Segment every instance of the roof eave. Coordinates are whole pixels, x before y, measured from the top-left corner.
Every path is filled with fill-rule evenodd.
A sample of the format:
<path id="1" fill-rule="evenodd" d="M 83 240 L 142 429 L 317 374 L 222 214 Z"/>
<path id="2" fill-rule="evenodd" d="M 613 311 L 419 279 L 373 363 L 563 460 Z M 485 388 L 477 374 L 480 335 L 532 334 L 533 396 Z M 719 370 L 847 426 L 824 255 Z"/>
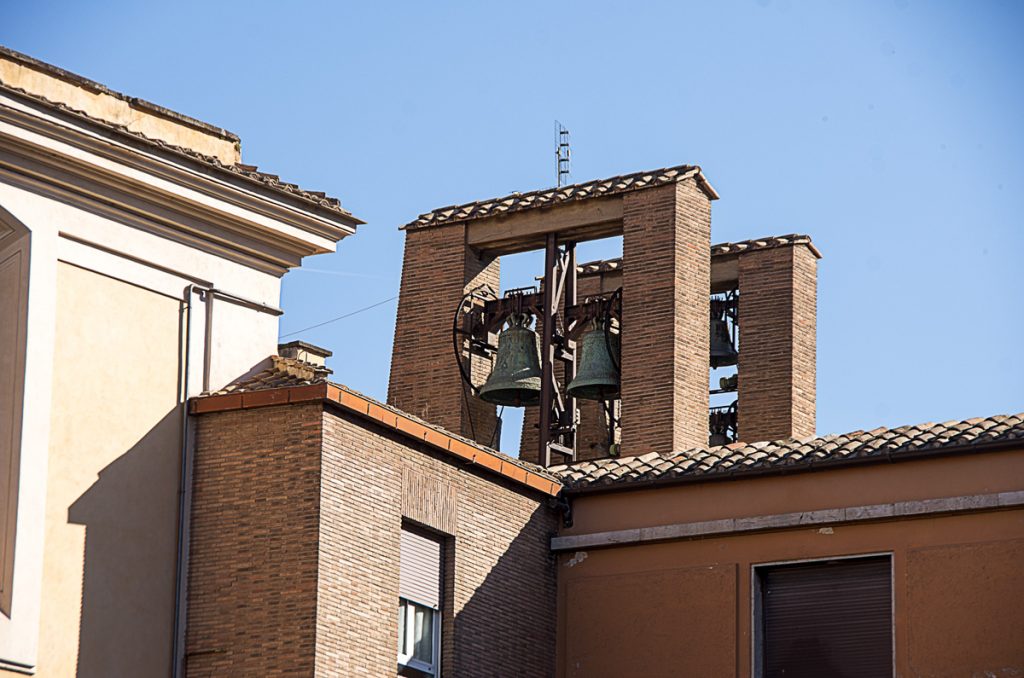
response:
<path id="1" fill-rule="evenodd" d="M 820 471 L 839 470 L 853 466 L 911 461 L 964 454 L 971 454 L 1024 448 L 1024 440 L 1015 439 L 976 444 L 962 444 L 945 447 L 935 447 L 885 454 L 869 455 L 817 462 L 800 462 L 789 465 L 761 466 L 750 468 L 734 468 L 728 471 L 691 475 L 665 476 L 646 480 L 597 482 L 580 486 L 564 485 L 563 494 L 567 496 L 587 495 L 610 492 L 619 492 L 681 485 L 736 480 Z"/>

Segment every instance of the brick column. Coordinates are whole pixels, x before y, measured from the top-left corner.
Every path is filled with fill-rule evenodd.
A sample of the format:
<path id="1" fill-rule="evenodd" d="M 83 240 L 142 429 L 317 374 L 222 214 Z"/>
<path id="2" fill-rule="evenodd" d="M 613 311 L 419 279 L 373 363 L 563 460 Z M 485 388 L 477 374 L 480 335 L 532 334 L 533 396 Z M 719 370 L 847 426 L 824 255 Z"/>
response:
<path id="1" fill-rule="evenodd" d="M 739 255 L 739 414 L 738 427 L 740 441 L 753 442 L 815 435 L 816 329 L 816 254 L 806 243 L 744 252 Z"/>
<path id="2" fill-rule="evenodd" d="M 666 453 L 707 443 L 709 363 L 710 199 L 692 180 L 624 194 L 622 381 L 622 455 L 638 455 L 653 451 Z"/>
<path id="3" fill-rule="evenodd" d="M 388 392 L 388 403 L 437 425 L 489 445 L 496 421 L 495 407 L 470 395 L 467 408 L 463 393 L 463 385 L 453 353 L 451 333 L 453 316 L 457 305 L 465 293 L 481 284 L 489 284 L 497 292 L 499 288 L 499 261 L 491 257 L 478 258 L 465 244 L 465 228 L 464 223 L 406 231 L 405 253 Z M 485 366 L 476 373 L 485 377 L 487 370 Z"/>

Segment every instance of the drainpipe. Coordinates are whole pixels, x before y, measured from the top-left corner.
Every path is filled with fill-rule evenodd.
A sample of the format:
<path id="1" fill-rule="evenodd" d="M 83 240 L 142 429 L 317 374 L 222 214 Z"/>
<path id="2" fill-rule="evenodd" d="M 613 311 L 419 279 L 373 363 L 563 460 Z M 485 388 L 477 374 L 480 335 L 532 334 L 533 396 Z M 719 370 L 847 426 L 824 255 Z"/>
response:
<path id="1" fill-rule="evenodd" d="M 194 455 L 194 449 L 190 442 L 190 420 L 188 412 L 192 317 L 192 299 L 197 292 L 206 304 L 204 338 L 203 393 L 209 392 L 212 360 L 212 346 L 213 298 L 218 297 L 260 312 L 276 316 L 283 315 L 282 309 L 212 287 L 192 283 L 185 287 L 184 296 L 186 319 L 185 342 L 183 364 L 184 373 L 183 380 L 178 521 L 176 555 L 176 570 L 173 638 L 172 643 L 172 678 L 184 678 L 185 641 L 187 604 L 187 574 L 189 558 Z"/>
<path id="2" fill-rule="evenodd" d="M 192 466 L 192 447 L 189 443 L 189 415 L 188 411 L 192 316 L 192 298 L 197 290 L 207 291 L 209 289 L 195 284 L 189 284 L 184 291 L 186 322 L 183 368 L 184 372 L 182 398 L 180 467 L 178 521 L 176 552 L 174 620 L 172 646 L 172 678 L 182 678 L 184 674 L 185 621 L 183 617 L 187 595 L 187 577 L 186 566 L 188 559 L 191 508 Z"/>

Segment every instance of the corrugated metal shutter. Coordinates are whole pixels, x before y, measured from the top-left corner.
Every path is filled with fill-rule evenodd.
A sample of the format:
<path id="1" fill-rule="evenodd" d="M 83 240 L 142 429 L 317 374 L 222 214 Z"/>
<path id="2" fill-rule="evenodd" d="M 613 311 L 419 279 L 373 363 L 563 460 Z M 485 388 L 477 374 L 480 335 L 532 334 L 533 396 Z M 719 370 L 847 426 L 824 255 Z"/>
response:
<path id="1" fill-rule="evenodd" d="M 441 544 L 439 540 L 403 528 L 401 532 L 400 555 L 400 596 L 421 604 L 438 608 L 440 600 Z"/>
<path id="2" fill-rule="evenodd" d="M 880 678 L 893 676 L 891 577 L 890 557 L 881 557 L 784 566 L 762 571 L 763 675 L 767 678 Z"/>

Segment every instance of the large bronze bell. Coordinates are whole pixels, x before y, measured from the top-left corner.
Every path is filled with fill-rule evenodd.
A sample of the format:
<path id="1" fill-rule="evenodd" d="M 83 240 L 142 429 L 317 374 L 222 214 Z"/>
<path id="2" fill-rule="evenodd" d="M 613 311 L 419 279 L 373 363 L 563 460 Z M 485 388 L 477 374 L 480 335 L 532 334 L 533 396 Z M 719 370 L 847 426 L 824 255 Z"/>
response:
<path id="1" fill-rule="evenodd" d="M 499 333 L 497 355 L 493 370 L 479 391 L 480 398 L 492 404 L 517 407 L 538 405 L 540 399 L 541 385 L 540 349 L 538 335 L 527 327 L 529 317 L 525 315 L 513 316 L 508 327 Z"/>
<path id="2" fill-rule="evenodd" d="M 620 345 L 619 335 L 612 333 L 604 326 L 595 326 L 582 335 L 579 345 L 579 359 L 576 376 L 568 386 L 568 393 L 577 399 L 600 401 L 617 398 L 620 391 L 620 376 L 613 360 L 618 360 Z"/>
<path id="3" fill-rule="evenodd" d="M 711 317 L 710 358 L 711 366 L 715 368 L 736 365 L 738 361 L 738 353 L 732 341 L 726 320 L 719 317 Z"/>

